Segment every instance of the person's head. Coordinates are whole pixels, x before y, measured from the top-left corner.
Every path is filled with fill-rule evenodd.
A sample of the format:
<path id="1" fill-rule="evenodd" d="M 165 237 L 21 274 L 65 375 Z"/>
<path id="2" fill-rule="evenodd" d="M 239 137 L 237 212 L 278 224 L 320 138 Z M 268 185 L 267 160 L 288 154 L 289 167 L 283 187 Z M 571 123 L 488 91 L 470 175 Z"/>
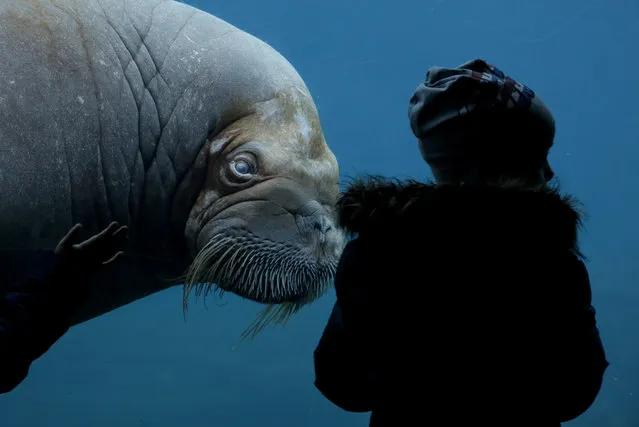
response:
<path id="1" fill-rule="evenodd" d="M 419 141 L 420 150 L 438 182 L 450 184 L 471 183 L 477 184 L 507 180 L 517 180 L 530 185 L 544 184 L 554 176 L 547 160 L 548 152 L 553 143 L 555 127 L 552 115 L 541 99 L 532 90 L 506 76 L 496 68 L 480 60 L 474 60 L 454 69 L 435 67 L 429 69 L 425 82 L 417 88 L 409 104 L 409 117 L 412 130 Z"/>

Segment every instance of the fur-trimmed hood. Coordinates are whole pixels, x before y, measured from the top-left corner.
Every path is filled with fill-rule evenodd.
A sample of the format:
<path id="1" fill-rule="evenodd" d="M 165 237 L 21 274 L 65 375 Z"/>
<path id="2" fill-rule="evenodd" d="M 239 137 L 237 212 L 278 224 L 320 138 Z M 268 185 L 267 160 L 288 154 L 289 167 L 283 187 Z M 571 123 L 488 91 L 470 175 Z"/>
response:
<path id="1" fill-rule="evenodd" d="M 545 187 L 533 189 L 523 187 L 512 182 L 484 187 L 426 184 L 411 180 L 403 181 L 374 176 L 356 179 L 343 194 L 338 202 L 339 224 L 350 233 L 368 233 L 386 230 L 429 228 L 435 232 L 447 229 L 483 230 L 487 233 L 501 232 L 505 235 L 516 236 L 543 242 L 545 246 L 565 248 L 578 253 L 577 238 L 582 216 L 578 203 L 573 197 L 560 194 L 558 188 Z"/>

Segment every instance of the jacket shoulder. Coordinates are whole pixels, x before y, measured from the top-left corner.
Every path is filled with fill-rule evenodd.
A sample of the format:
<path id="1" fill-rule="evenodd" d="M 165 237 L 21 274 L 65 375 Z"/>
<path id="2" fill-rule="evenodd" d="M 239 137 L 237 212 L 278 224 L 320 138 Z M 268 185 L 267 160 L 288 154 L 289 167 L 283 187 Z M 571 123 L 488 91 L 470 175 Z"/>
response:
<path id="1" fill-rule="evenodd" d="M 472 236 L 476 238 L 501 236 L 514 240 L 542 243 L 546 247 L 567 249 L 578 253 L 577 239 L 583 216 L 579 202 L 572 196 L 562 194 L 557 187 L 545 187 L 531 188 L 522 186 L 515 182 L 508 182 L 487 186 L 453 185 L 440 185 L 409 180 L 401 181 L 396 179 L 369 176 L 354 181 L 338 200 L 339 223 L 348 233 L 364 235 L 377 234 L 385 230 L 391 233 L 401 230 L 417 233 L 427 233 L 431 239 L 436 239 L 439 233 L 446 233 L 448 237 L 455 235 L 461 239 Z"/>

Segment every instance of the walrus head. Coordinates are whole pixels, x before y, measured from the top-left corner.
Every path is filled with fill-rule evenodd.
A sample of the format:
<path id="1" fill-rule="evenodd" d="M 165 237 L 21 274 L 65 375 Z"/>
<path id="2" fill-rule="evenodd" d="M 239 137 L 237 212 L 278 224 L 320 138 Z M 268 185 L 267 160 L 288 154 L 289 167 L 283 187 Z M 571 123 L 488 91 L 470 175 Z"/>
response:
<path id="1" fill-rule="evenodd" d="M 190 293 L 195 290 L 196 295 L 206 295 L 212 290 L 228 291 L 257 302 L 280 306 L 279 314 L 290 314 L 320 296 L 330 287 L 344 243 L 344 233 L 337 228 L 335 206 L 339 191 L 338 185 L 339 173 L 337 161 L 325 141 L 314 104 L 306 92 L 296 89 L 255 105 L 252 112 L 232 122 L 210 140 L 208 147 L 205 185 L 189 215 L 186 234 L 194 259 L 187 273 L 184 291 L 184 305 L 186 309 Z"/>

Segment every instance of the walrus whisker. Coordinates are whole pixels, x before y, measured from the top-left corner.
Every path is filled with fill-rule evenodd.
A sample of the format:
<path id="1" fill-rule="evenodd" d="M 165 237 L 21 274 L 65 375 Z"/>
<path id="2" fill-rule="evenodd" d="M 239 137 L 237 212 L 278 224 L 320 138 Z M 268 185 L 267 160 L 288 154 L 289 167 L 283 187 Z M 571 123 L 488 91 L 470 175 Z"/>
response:
<path id="1" fill-rule="evenodd" d="M 323 294 L 331 286 L 331 279 L 336 267 L 333 263 L 319 264 L 296 247 L 282 243 L 265 240 L 252 235 L 244 230 L 228 230 L 226 235 L 215 235 L 200 251 L 187 271 L 183 297 L 184 310 L 187 310 L 189 297 L 194 294 L 196 302 L 200 296 L 205 300 L 211 293 L 220 295 L 229 290 L 242 297 L 266 303 L 266 307 L 242 334 L 242 340 L 252 339 L 268 326 L 288 323 L 289 319 L 305 305 L 313 301 Z"/>
<path id="2" fill-rule="evenodd" d="M 269 322 L 271 312 L 276 306 L 272 305 L 268 305 L 256 318 L 243 332 L 240 339 L 240 342 L 247 340 L 251 340 L 255 338 L 265 327 Z"/>
<path id="3" fill-rule="evenodd" d="M 281 325 L 283 326 L 306 304 L 302 303 L 285 303 L 278 305 L 268 305 L 263 311 L 259 313 L 257 317 L 243 332 L 241 336 L 240 342 L 253 339 L 263 331 L 268 325 Z"/>
<path id="4" fill-rule="evenodd" d="M 241 341 L 254 339 L 257 335 L 263 331 L 265 327 L 273 322 L 274 317 L 274 313 L 278 306 L 273 305 L 269 305 L 263 310 L 251 324 L 243 332 L 241 336 Z"/>
<path id="5" fill-rule="evenodd" d="M 205 277 L 205 281 L 208 282 L 212 280 L 219 275 L 218 271 L 223 264 L 225 260 L 225 256 L 233 249 L 233 244 L 229 249 L 222 253 L 212 266 L 207 270 Z"/>
<path id="6" fill-rule="evenodd" d="M 234 257 L 237 253 L 239 249 L 235 244 L 224 253 L 223 257 L 226 258 L 228 255 L 228 260 L 225 259 L 223 263 L 221 258 L 220 260 L 219 265 L 219 272 L 216 271 L 216 276 L 228 277 L 229 265 L 231 265 Z"/>
<path id="7" fill-rule="evenodd" d="M 215 257 L 216 252 L 224 248 L 225 243 L 233 242 L 231 238 L 227 236 L 218 235 L 211 239 L 207 244 L 200 252 L 191 265 L 185 274 L 185 282 L 183 288 L 183 310 L 185 314 L 188 309 L 188 300 L 191 293 L 195 288 L 196 299 L 202 283 L 192 279 L 202 276 L 202 271 L 205 271 L 208 260 Z"/>
<path id="8" fill-rule="evenodd" d="M 253 270 L 249 268 L 253 259 L 255 259 L 256 255 L 252 253 L 248 252 L 247 252 L 241 265 L 240 270 L 242 271 L 240 279 L 243 282 L 250 281 L 252 276 L 251 277 L 252 273 Z"/>

